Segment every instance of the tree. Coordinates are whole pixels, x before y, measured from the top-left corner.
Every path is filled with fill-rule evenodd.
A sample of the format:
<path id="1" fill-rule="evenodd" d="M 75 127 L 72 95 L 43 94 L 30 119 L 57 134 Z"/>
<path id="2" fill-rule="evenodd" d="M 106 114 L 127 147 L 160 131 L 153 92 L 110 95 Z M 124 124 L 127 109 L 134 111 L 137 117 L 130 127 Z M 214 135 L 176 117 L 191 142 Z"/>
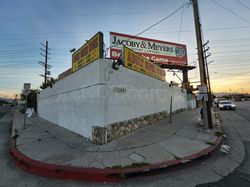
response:
<path id="1" fill-rule="evenodd" d="M 51 87 L 51 89 L 54 83 L 55 85 L 55 83 L 58 79 L 51 78 L 47 80 L 46 84 L 45 85 L 44 81 L 40 87 L 42 89 L 46 89 L 47 87 Z"/>
<path id="2" fill-rule="evenodd" d="M 37 93 L 40 92 L 36 89 L 30 89 L 30 92 L 28 96 L 27 97 L 27 107 L 30 108 L 34 108 L 34 109 L 37 113 Z M 26 97 L 24 94 L 24 90 L 22 90 L 22 93 L 20 95 L 22 101 L 25 101 Z"/>

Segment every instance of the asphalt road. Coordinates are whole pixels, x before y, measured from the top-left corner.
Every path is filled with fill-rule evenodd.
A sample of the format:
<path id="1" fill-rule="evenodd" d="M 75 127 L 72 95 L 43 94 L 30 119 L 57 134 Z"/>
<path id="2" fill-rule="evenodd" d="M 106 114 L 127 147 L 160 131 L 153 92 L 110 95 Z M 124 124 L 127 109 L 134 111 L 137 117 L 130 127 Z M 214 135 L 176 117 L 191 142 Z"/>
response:
<path id="1" fill-rule="evenodd" d="M 221 114 L 222 120 L 230 120 L 230 117 L 233 112 L 235 112 L 240 116 L 248 121 L 248 123 L 245 123 L 241 125 L 238 129 L 240 138 L 241 138 L 244 143 L 246 152 L 245 158 L 242 164 L 231 174 L 225 177 L 221 180 L 217 182 L 198 185 L 200 187 L 225 187 L 232 186 L 245 187 L 249 187 L 250 185 L 250 101 L 243 101 L 245 102 L 240 102 L 236 103 L 237 108 L 236 111 L 222 111 Z"/>
<path id="2" fill-rule="evenodd" d="M 91 183 L 68 180 L 59 180 L 36 176 L 22 171 L 14 166 L 8 152 L 9 146 L 9 142 L 12 117 L 10 108 L 4 108 L 0 107 L 0 187 L 29 186 L 33 187 L 40 186 L 52 187 L 57 186 L 63 187 L 64 186 L 87 186 L 96 187 L 103 186 L 101 187 L 114 186 L 131 187 L 144 186 L 156 187 L 177 186 L 194 186 L 203 183 L 207 183 L 200 186 L 250 186 L 249 180 L 250 172 L 250 162 L 248 154 L 243 164 L 243 165 L 237 168 L 235 172 L 227 177 L 223 177 L 228 174 L 228 167 L 232 172 L 236 163 L 228 158 L 233 151 L 231 151 L 229 155 L 216 154 L 204 161 L 195 164 L 189 167 L 165 172 L 160 174 L 131 179 L 121 184 L 105 184 Z M 249 122 L 250 102 L 243 102 L 237 105 L 239 105 L 236 111 L 222 111 L 221 114 L 223 125 L 232 130 L 232 133 L 244 141 L 247 149 L 250 154 L 250 126 Z M 231 129 L 233 125 L 238 129 L 237 132 Z M 208 183 L 211 181 L 220 181 L 215 183 Z M 247 123 L 245 119 L 249 120 Z M 227 124 L 231 124 L 228 127 Z"/>
<path id="3" fill-rule="evenodd" d="M 0 106 L 0 187 L 27 187 L 27 186 L 31 187 L 44 186 L 49 187 L 60 186 L 95 186 L 95 184 L 85 184 L 77 181 L 73 181 L 67 180 L 69 181 L 50 179 L 48 178 L 35 176 L 28 173 L 24 172 L 18 168 L 16 168 L 11 159 L 9 153 L 10 137 L 10 133 L 12 122 L 12 116 L 11 112 L 12 108 L 10 107 L 4 107 Z"/>
<path id="4" fill-rule="evenodd" d="M 7 106 L 0 106 L 0 120 L 7 112 L 8 114 L 11 110 L 11 107 Z"/>

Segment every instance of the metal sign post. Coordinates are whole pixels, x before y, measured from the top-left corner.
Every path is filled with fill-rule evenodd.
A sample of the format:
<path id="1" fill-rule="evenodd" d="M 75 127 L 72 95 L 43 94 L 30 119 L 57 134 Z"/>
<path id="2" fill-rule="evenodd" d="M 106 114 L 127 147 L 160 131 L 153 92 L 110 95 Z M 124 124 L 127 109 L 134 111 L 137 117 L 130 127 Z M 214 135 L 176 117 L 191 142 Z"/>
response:
<path id="1" fill-rule="evenodd" d="M 27 103 L 27 95 L 25 95 L 25 102 L 24 115 L 24 127 L 25 129 L 26 121 L 26 117 Z"/>
<path id="2" fill-rule="evenodd" d="M 209 128 L 209 124 L 205 122 L 208 121 L 208 116 L 206 114 L 208 113 L 207 108 L 207 106 L 203 104 L 205 103 L 203 102 L 207 102 L 209 98 L 208 97 L 208 90 L 206 85 L 200 85 L 198 86 L 199 90 L 199 94 L 197 98 L 198 99 L 196 100 L 203 101 L 202 109 L 203 121 L 203 125 L 204 129 L 208 129 Z"/>
<path id="3" fill-rule="evenodd" d="M 169 86 L 171 87 L 171 92 L 170 105 L 170 110 L 169 114 L 170 112 L 169 123 L 172 123 L 172 107 L 173 103 L 172 105 L 173 99 L 173 95 L 172 97 L 173 93 L 173 82 L 171 81 Z"/>
<path id="4" fill-rule="evenodd" d="M 22 88 L 24 88 L 24 92 L 23 92 L 25 96 L 25 101 L 24 116 L 24 127 L 25 129 L 26 121 L 26 117 L 27 103 L 27 96 L 29 95 L 30 89 L 30 85 L 32 84 L 28 83 L 24 83 L 24 87 Z"/>

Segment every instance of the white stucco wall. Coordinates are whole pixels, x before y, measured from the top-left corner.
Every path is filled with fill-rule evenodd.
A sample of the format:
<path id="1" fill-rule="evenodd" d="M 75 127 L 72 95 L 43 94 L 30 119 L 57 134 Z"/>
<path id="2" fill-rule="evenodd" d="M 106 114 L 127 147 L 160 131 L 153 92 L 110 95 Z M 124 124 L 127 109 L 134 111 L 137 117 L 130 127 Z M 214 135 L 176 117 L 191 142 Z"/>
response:
<path id="1" fill-rule="evenodd" d="M 104 126 L 115 122 L 127 120 L 141 116 L 164 111 L 169 111 L 171 93 L 173 97 L 173 111 L 182 108 L 187 108 L 187 104 L 186 91 L 176 87 L 171 88 L 168 83 L 128 69 L 122 66 L 120 66 L 119 70 L 113 70 L 110 62 L 106 62 L 103 60 L 98 60 L 59 81 L 50 88 L 43 90 L 38 97 L 38 115 L 41 117 L 91 139 L 92 130 L 92 126 Z"/>
<path id="2" fill-rule="evenodd" d="M 100 99 L 100 87 L 102 86 L 101 79 L 101 64 L 100 59 L 74 73 L 55 83 L 52 88 L 47 88 L 41 92 L 38 96 L 38 115 L 43 118 L 54 123 L 71 130 L 88 138 L 91 138 L 92 126 L 104 126 L 104 104 L 103 99 Z"/>
<path id="3" fill-rule="evenodd" d="M 102 71 L 106 72 L 104 80 L 108 90 L 106 93 L 106 103 L 105 107 L 107 124 L 134 118 L 141 116 L 164 111 L 169 111 L 171 92 L 173 97 L 173 111 L 182 108 L 187 108 L 186 90 L 183 93 L 181 88 L 175 87 L 171 88 L 168 83 L 159 80 L 126 68 L 122 66 L 120 66 L 119 70 L 113 70 L 111 67 L 111 63 L 103 64 L 103 69 L 107 69 L 110 71 Z M 117 92 L 114 90 L 118 88 L 125 89 L 125 92 Z"/>

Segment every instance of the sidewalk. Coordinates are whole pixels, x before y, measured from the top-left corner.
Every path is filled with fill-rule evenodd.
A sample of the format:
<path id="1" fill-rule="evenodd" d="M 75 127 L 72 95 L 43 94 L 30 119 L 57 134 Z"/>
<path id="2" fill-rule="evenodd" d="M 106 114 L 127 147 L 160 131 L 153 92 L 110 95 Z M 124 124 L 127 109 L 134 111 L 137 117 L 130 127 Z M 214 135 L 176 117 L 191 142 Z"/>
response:
<path id="1" fill-rule="evenodd" d="M 124 136 L 105 145 L 96 145 L 81 136 L 67 130 L 38 117 L 30 118 L 27 119 L 27 125 L 23 128 L 23 115 L 19 113 L 14 113 L 13 121 L 12 134 L 13 139 L 10 152 L 14 159 L 16 165 L 26 171 L 39 175 L 57 178 L 107 182 L 118 182 L 129 176 L 136 175 L 175 166 L 183 165 L 210 154 L 222 142 L 222 137 L 218 137 L 213 134 L 218 130 L 215 128 L 210 132 L 204 131 L 198 122 L 197 117 L 198 109 L 194 110 L 188 110 L 174 115 L 170 124 L 168 118 L 157 123 L 138 130 L 128 135 Z M 216 120 L 213 118 L 214 124 Z"/>

